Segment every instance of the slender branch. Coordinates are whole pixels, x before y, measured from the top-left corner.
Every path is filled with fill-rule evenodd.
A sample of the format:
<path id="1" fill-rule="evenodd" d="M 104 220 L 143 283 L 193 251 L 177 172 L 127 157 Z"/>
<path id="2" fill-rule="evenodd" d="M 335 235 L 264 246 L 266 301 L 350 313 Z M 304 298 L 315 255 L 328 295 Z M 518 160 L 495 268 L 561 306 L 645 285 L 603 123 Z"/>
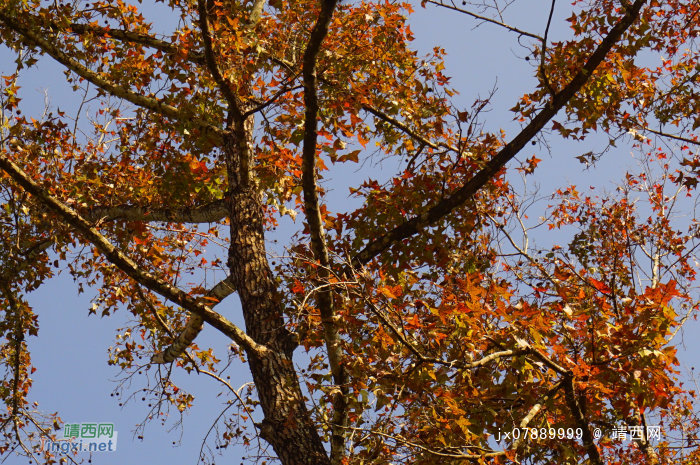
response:
<path id="1" fill-rule="evenodd" d="M 80 35 L 87 34 L 92 34 L 96 36 L 110 38 L 124 42 L 134 43 L 142 45 L 170 54 L 180 55 L 183 50 L 173 43 L 156 38 L 148 34 L 119 29 L 112 29 L 108 27 L 102 27 L 97 25 L 73 23 L 68 27 L 68 32 L 72 32 Z M 187 51 L 186 57 L 188 61 L 201 65 L 206 65 L 205 57 L 200 53 Z M 57 30 L 59 26 L 55 23 L 51 30 Z"/>
<path id="2" fill-rule="evenodd" d="M 48 249 L 54 243 L 54 239 L 55 238 L 51 237 L 39 242 L 25 251 L 20 253 L 25 259 L 24 261 L 18 264 L 17 269 L 22 269 L 35 260 L 40 254 Z"/>
<path id="3" fill-rule="evenodd" d="M 208 306 L 199 302 L 180 289 L 139 267 L 136 263 L 114 246 L 110 242 L 75 211 L 52 196 L 36 183 L 16 165 L 0 153 L 0 168 L 6 172 L 14 181 L 60 216 L 106 257 L 105 258 L 130 277 L 147 288 L 195 314 L 243 347 L 250 356 L 257 357 L 262 356 L 268 349 L 258 344 L 239 328 Z"/>
<path id="4" fill-rule="evenodd" d="M 420 143 L 422 147 L 426 146 L 438 150 L 442 148 L 461 154 L 463 150 L 442 142 L 434 143 L 430 141 L 410 128 L 406 124 L 370 105 L 363 103 L 361 108 L 376 117 L 400 130 L 412 138 Z M 293 76 L 289 78 L 290 80 L 296 77 L 293 64 L 283 59 L 277 58 L 273 56 L 269 56 L 270 60 L 284 68 Z M 339 88 L 341 84 L 326 79 L 322 76 L 316 77 L 320 82 Z M 259 108 L 247 112 L 252 113 L 259 110 Z M 266 102 L 265 106 L 269 105 Z"/>
<path id="5" fill-rule="evenodd" d="M 445 452 L 441 452 L 403 438 L 403 437 L 375 430 L 368 430 L 363 428 L 353 427 L 345 427 L 345 429 L 353 431 L 369 432 L 373 435 L 379 436 L 407 446 L 413 447 L 429 454 L 437 457 L 476 460 L 484 458 L 492 458 L 506 455 L 506 451 L 499 451 L 489 452 L 482 454 L 453 453 Z M 473 446 L 463 446 L 459 448 L 453 447 L 446 447 L 447 450 L 454 449 L 463 449 Z"/>
<path id="6" fill-rule="evenodd" d="M 444 148 L 455 152 L 460 153 L 460 150 L 454 147 L 444 143 L 434 143 L 420 135 L 401 122 L 377 109 L 366 104 L 362 104 L 362 108 L 380 119 L 396 127 L 414 139 L 429 147 L 435 149 Z"/>
<path id="7" fill-rule="evenodd" d="M 208 68 L 223 94 L 229 106 L 229 112 L 235 122 L 236 121 L 243 119 L 241 111 L 239 107 L 237 98 L 232 92 L 230 87 L 221 74 L 218 64 L 214 55 L 210 29 L 209 27 L 207 1 L 205 0 L 198 0 L 199 25 L 202 32 L 202 38 L 204 46 L 206 63 Z"/>
<path id="8" fill-rule="evenodd" d="M 556 0 L 552 0 L 550 11 L 547 24 L 545 31 L 544 37 L 542 41 L 542 46 L 540 67 L 539 72 L 541 76 L 545 86 L 550 95 L 554 98 L 555 96 L 555 92 L 551 85 L 545 69 L 545 65 L 547 45 L 547 41 L 552 19 L 555 6 Z"/>
<path id="9" fill-rule="evenodd" d="M 201 317 L 197 315 L 191 315 L 188 319 L 184 329 L 177 337 L 158 313 L 157 310 L 142 292 L 138 286 L 137 291 L 141 299 L 147 306 L 161 327 L 173 340 L 172 344 L 165 350 L 152 356 L 151 363 L 160 364 L 164 364 L 172 362 L 185 352 L 195 368 L 198 372 L 198 367 L 194 360 L 187 354 L 186 350 L 203 328 L 203 321 Z"/>
<path id="10" fill-rule="evenodd" d="M 320 265 L 317 272 L 320 280 L 326 282 L 331 277 L 329 256 L 325 238 L 325 233 L 319 205 L 317 186 L 316 159 L 318 132 L 318 120 L 319 104 L 317 90 L 317 58 L 324 40 L 328 33 L 328 29 L 338 0 L 323 0 L 318 18 L 312 31 L 304 53 L 302 70 L 304 89 L 305 117 L 304 126 L 304 142 L 302 152 L 302 182 L 304 198 L 304 206 L 311 238 L 311 248 Z M 342 349 L 334 306 L 333 292 L 331 286 L 318 291 L 316 300 L 318 305 L 324 330 L 324 337 L 330 367 L 334 382 L 339 389 L 333 400 L 333 410 L 330 459 L 333 465 L 341 464 L 346 453 L 345 434 L 343 427 L 348 426 L 347 406 L 349 376 L 342 364 Z"/>
<path id="11" fill-rule="evenodd" d="M 429 3 L 465 14 L 480 20 L 500 26 L 505 28 L 510 31 L 542 41 L 543 39 L 539 36 L 508 25 L 502 22 L 459 8 L 453 5 L 446 4 L 441 1 L 425 0 L 425 3 Z"/>
<path id="12" fill-rule="evenodd" d="M 662 131 L 652 129 L 647 127 L 639 126 L 639 127 L 646 131 L 662 137 L 664 137 L 683 142 L 694 145 L 700 145 L 700 141 L 692 139 L 686 138 L 672 134 L 666 133 Z"/>
<path id="13" fill-rule="evenodd" d="M 557 290 L 559 289 L 559 285 L 555 280 L 548 272 L 545 267 L 532 257 L 527 251 L 527 240 L 525 249 L 520 248 L 510 234 L 506 231 L 505 227 L 496 221 L 491 214 L 487 213 L 486 214 L 492 222 L 506 237 L 512 246 L 517 252 L 517 254 L 524 257 L 543 274 L 548 281 L 552 283 Z M 525 235 L 527 238 L 527 230 L 518 216 Z"/>
<path id="14" fill-rule="evenodd" d="M 453 366 L 455 363 L 444 360 L 426 356 L 410 341 L 406 337 L 403 332 L 392 322 L 387 317 L 371 300 L 366 297 L 364 297 L 365 302 L 373 313 L 378 317 L 382 325 L 391 329 L 391 330 L 402 343 L 422 362 L 427 363 L 431 363 L 448 366 Z"/>
<path id="15" fill-rule="evenodd" d="M 562 375 L 567 376 L 571 376 L 571 371 L 566 369 L 555 362 L 545 355 L 540 352 L 539 350 L 532 348 L 532 352 L 536 358 L 537 358 L 545 364 L 556 372 Z"/>
<path id="16" fill-rule="evenodd" d="M 267 100 L 248 110 L 243 114 L 243 117 L 247 117 L 263 110 L 269 106 L 274 104 L 279 98 L 286 93 L 301 89 L 304 87 L 302 86 L 288 87 L 284 86 L 279 90 Z M 289 82 L 293 82 L 298 76 L 298 74 L 289 78 Z"/>
<path id="17" fill-rule="evenodd" d="M 418 233 L 424 228 L 437 222 L 457 209 L 470 199 L 485 185 L 492 180 L 507 163 L 518 154 L 523 147 L 554 117 L 585 84 L 605 58 L 614 45 L 619 41 L 624 33 L 637 20 L 640 10 L 647 0 L 637 0 L 632 8 L 628 9 L 623 17 L 611 30 L 575 77 L 553 98 L 551 104 L 539 112 L 529 124 L 473 177 L 464 185 L 423 213 L 396 227 L 372 241 L 352 259 L 353 265 L 357 266 L 365 264 L 395 244 Z"/>
<path id="18" fill-rule="evenodd" d="M 85 219 L 92 221 L 111 221 L 115 220 L 184 223 L 211 223 L 219 221 L 228 216 L 228 202 L 222 199 L 214 201 L 204 205 L 194 207 L 172 208 L 151 208 L 147 206 L 122 205 L 118 206 L 96 206 L 91 208 L 83 215 Z"/>
<path id="19" fill-rule="evenodd" d="M 150 300 L 146 296 L 141 289 L 141 288 L 137 283 L 136 290 L 138 295 L 141 300 L 148 308 L 150 310 L 156 321 L 160 326 L 163 331 L 167 333 L 170 337 L 174 339 L 175 335 L 171 329 L 159 314 L 157 310 Z"/>
<path id="20" fill-rule="evenodd" d="M 396 336 L 421 362 L 440 365 L 462 369 L 473 369 L 487 364 L 493 361 L 503 358 L 532 354 L 537 355 L 537 352 L 531 348 L 519 350 L 505 350 L 493 353 L 474 362 L 466 363 L 456 361 L 449 361 L 427 356 L 406 337 L 402 330 L 399 329 L 375 304 L 365 297 L 365 302 L 373 313 L 377 316 L 382 324 L 390 329 Z"/>
<path id="21" fill-rule="evenodd" d="M 29 420 L 29 422 L 33 424 L 38 431 L 39 431 L 40 435 L 50 440 L 53 431 L 51 427 L 45 428 L 40 425 L 32 416 L 29 412 L 25 412 L 24 417 Z M 78 465 L 77 461 L 69 455 L 64 455 L 63 457 L 68 459 L 73 465 Z M 40 463 L 37 459 L 36 463 Z"/>
<path id="22" fill-rule="evenodd" d="M 81 77 L 109 94 L 172 119 L 189 122 L 213 136 L 219 138 L 225 134 L 223 130 L 194 118 L 179 109 L 153 98 L 147 97 L 129 90 L 106 79 L 77 61 L 61 50 L 59 46 L 33 32 L 27 27 L 0 10 L 0 20 L 17 33 L 34 44 L 61 64 Z"/>
<path id="23" fill-rule="evenodd" d="M 140 298 L 149 309 L 153 315 L 157 322 L 166 333 L 175 341 L 176 337 L 171 329 L 159 314 L 156 308 L 145 295 L 142 291 L 140 286 L 137 283 L 136 290 Z M 187 352 L 185 347 L 184 353 L 188 359 L 191 363 L 197 373 L 200 373 L 199 367 L 196 362 L 191 355 Z M 188 322 L 193 318 L 196 316 L 191 316 Z M 154 364 L 153 360 L 150 361 Z"/>

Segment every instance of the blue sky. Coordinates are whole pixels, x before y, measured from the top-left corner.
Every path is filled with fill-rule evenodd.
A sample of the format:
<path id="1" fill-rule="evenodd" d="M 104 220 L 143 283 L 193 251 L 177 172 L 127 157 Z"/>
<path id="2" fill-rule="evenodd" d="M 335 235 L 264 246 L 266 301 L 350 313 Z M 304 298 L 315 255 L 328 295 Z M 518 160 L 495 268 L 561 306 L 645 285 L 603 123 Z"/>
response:
<path id="1" fill-rule="evenodd" d="M 180 386 L 195 395 L 195 406 L 186 415 L 181 429 L 177 428 L 170 433 L 155 421 L 146 427 L 143 441 L 133 437 L 134 426 L 143 421 L 148 409 L 140 397 L 119 407 L 120 400 L 112 396 L 118 371 L 107 365 L 107 350 L 113 343 L 116 330 L 124 325 L 128 314 L 123 310 L 109 317 L 89 316 L 91 289 L 80 296 L 71 277 L 65 272 L 27 296 L 39 318 L 40 336 L 27 339 L 36 370 L 30 398 L 39 402 L 39 410 L 58 413 L 68 423 L 111 422 L 119 433 L 118 452 L 94 455 L 92 463 L 103 465 L 131 463 L 196 463 L 202 440 L 225 405 L 228 396 L 217 396 L 224 389 L 213 380 L 176 370 L 173 377 Z M 455 103 L 467 108 L 477 95 L 485 96 L 496 85 L 498 90 L 486 119 L 486 129 L 492 131 L 503 128 L 510 139 L 520 127 L 509 111 L 519 97 L 536 86 L 532 66 L 522 59 L 526 51 L 518 43 L 518 35 L 494 25 L 481 24 L 475 19 L 433 6 L 423 9 L 416 5 L 410 23 L 416 39 L 412 46 L 425 54 L 437 45 L 447 49 L 446 74 L 452 77 L 451 86 L 461 92 Z M 543 160 L 534 178 L 545 194 L 569 181 L 582 186 L 600 186 L 622 176 L 625 167 L 634 165 L 629 147 L 622 147 L 611 153 L 593 169 L 583 172 L 574 157 L 588 151 L 595 141 L 594 137 L 584 143 L 556 140 L 552 144 L 551 155 L 539 146 L 528 146 L 518 158 L 522 160 L 535 154 Z M 24 114 L 28 116 L 43 109 L 43 95 L 37 89 L 47 88 L 53 106 L 66 110 L 76 109 L 76 97 L 65 84 L 60 66 L 45 56 L 36 67 L 21 76 Z M 326 179 L 332 190 L 327 197 L 330 211 L 347 211 L 354 206 L 346 188 L 369 175 L 375 179 L 388 177 L 396 168 L 386 165 L 367 167 L 357 174 L 352 167 L 336 165 Z M 505 12 L 506 23 L 543 35 L 551 2 L 543 0 L 524 0 L 515 3 Z M 563 19 L 572 14 L 570 2 L 560 2 L 555 12 L 549 38 L 556 40 L 570 37 L 570 31 Z M 211 328 L 206 328 L 197 343 L 202 347 L 211 346 L 222 359 L 229 341 Z M 238 361 L 225 372 L 234 388 L 250 380 L 247 367 Z M 217 309 L 235 323 L 243 325 L 237 298 L 233 296 Z M 142 7 L 146 15 L 159 18 L 158 30 L 171 27 L 162 4 L 154 6 L 145 1 Z M 274 237 L 283 245 L 300 226 L 301 220 L 294 223 L 285 219 Z M 220 462 L 240 463 L 248 453 L 241 448 L 226 451 Z M 0 70 L 5 76 L 13 70 L 12 57 L 3 48 L 0 52 Z M 690 365 L 700 349 L 696 341 L 686 341 L 688 347 L 681 357 Z M 563 235 L 541 237 L 543 247 L 553 239 L 562 241 Z M 8 463 L 24 463 L 24 459 L 10 458 Z M 298 356 L 302 361 L 305 355 L 299 351 Z"/>

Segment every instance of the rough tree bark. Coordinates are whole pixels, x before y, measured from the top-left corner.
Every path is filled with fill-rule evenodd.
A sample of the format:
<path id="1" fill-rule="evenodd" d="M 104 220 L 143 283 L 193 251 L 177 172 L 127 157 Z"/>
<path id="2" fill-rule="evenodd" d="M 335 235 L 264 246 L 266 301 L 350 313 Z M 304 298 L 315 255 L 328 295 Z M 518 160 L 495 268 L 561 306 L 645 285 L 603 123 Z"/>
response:
<path id="1" fill-rule="evenodd" d="M 249 363 L 265 419 L 258 425 L 261 437 L 271 444 L 283 464 L 330 464 L 329 460 L 317 431 L 310 419 L 292 360 L 292 354 L 296 344 L 294 337 L 285 327 L 276 284 L 266 256 L 261 196 L 251 178 L 247 164 L 242 162 L 244 148 L 249 148 L 252 136 L 252 116 L 233 133 L 224 139 L 224 147 L 231 189 L 230 202 L 230 230 L 231 240 L 228 263 L 232 281 L 240 297 L 247 333 L 253 340 L 269 349 L 264 356 L 250 357 Z"/>

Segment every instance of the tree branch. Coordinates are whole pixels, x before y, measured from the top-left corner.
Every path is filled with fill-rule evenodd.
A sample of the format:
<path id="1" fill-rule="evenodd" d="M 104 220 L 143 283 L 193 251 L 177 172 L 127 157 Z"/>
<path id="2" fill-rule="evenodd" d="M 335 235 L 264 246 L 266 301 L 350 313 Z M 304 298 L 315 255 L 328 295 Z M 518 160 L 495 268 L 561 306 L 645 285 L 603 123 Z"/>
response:
<path id="1" fill-rule="evenodd" d="M 494 178 L 503 167 L 520 152 L 523 147 L 567 104 L 586 83 L 624 33 L 637 19 L 640 11 L 646 0 L 637 0 L 608 34 L 575 77 L 552 99 L 551 104 L 539 112 L 535 118 L 470 180 L 464 185 L 423 213 L 394 228 L 371 242 L 352 259 L 353 266 L 362 266 L 395 244 L 416 234 L 426 227 L 432 225 L 461 206 L 470 199 L 485 185 Z"/>
<path id="2" fill-rule="evenodd" d="M 175 360 L 185 352 L 187 348 L 191 345 L 203 328 L 203 318 L 193 313 L 188 319 L 182 332 L 178 335 L 170 346 L 163 351 L 152 356 L 151 363 L 162 364 L 169 363 Z M 205 298 L 209 303 L 209 307 L 213 309 L 217 305 L 224 299 L 235 291 L 231 278 L 230 276 L 216 284 L 207 294 Z"/>
<path id="3" fill-rule="evenodd" d="M 476 461 L 488 458 L 493 458 L 506 455 L 507 451 L 487 451 L 481 454 L 466 454 L 462 452 L 456 454 L 434 450 L 424 446 L 407 440 L 399 436 L 385 433 L 380 431 L 370 430 L 371 433 L 421 450 L 436 457 L 453 458 L 472 460 Z M 533 406 L 519 424 L 519 429 L 525 429 L 535 416 L 539 413 L 546 402 L 557 394 L 563 385 L 563 381 L 560 381 L 547 391 L 540 401 Z M 524 434 L 511 444 L 510 450 L 515 451 L 525 439 Z M 467 446 L 457 447 L 444 447 L 447 451 L 456 449 L 461 450 L 475 446 Z M 366 431 L 360 428 L 346 427 L 350 430 L 361 431 Z"/>
<path id="4" fill-rule="evenodd" d="M 545 69 L 545 65 L 547 45 L 547 41 L 552 19 L 555 6 L 556 0 L 552 0 L 549 16 L 545 31 L 544 37 L 542 41 L 541 61 L 540 63 L 539 72 L 541 76 L 544 83 L 545 87 L 553 99 L 555 96 L 555 92 L 551 85 Z"/>
<path id="5" fill-rule="evenodd" d="M 538 403 L 533 406 L 525 417 L 521 421 L 519 425 L 519 429 L 525 429 L 529 423 L 539 412 L 544 405 L 550 398 L 554 397 L 559 390 L 563 385 L 563 381 L 560 381 L 552 387 Z M 515 450 L 525 439 L 524 435 L 520 437 L 512 444 L 511 449 Z"/>
<path id="6" fill-rule="evenodd" d="M 247 117 L 263 110 L 269 106 L 274 104 L 280 97 L 286 93 L 296 90 L 302 89 L 304 86 L 300 86 L 288 87 L 284 86 L 279 90 L 267 100 L 262 103 L 257 104 L 257 105 L 244 113 L 242 117 Z M 289 82 L 293 82 L 299 75 L 294 76 L 289 78 Z"/>
<path id="7" fill-rule="evenodd" d="M 543 354 L 538 350 L 533 347 L 531 350 L 534 356 L 546 365 L 556 372 L 561 375 L 567 376 L 571 375 L 571 371 L 566 369 L 555 362 L 548 357 Z"/>
<path id="8" fill-rule="evenodd" d="M 260 21 L 265 4 L 267 0 L 255 0 L 255 1 L 252 7 L 251 12 L 246 25 L 250 29 L 254 27 Z"/>
<path id="9" fill-rule="evenodd" d="M 53 243 L 54 238 L 51 237 L 39 242 L 35 245 L 25 251 L 20 253 L 25 259 L 25 260 L 17 264 L 16 271 L 23 269 L 27 266 L 33 261 L 43 252 L 47 250 Z"/>
<path id="10" fill-rule="evenodd" d="M 0 153 L 0 168 L 6 172 L 14 181 L 60 216 L 103 254 L 107 260 L 115 265 L 128 276 L 152 291 L 193 313 L 199 316 L 205 321 L 239 344 L 252 357 L 262 357 L 269 349 L 257 343 L 239 328 L 208 306 L 199 302 L 180 289 L 142 269 L 132 260 L 115 247 L 101 234 L 76 212 L 52 196 L 36 183 L 16 165 Z"/>
<path id="11" fill-rule="evenodd" d="M 385 314 L 382 310 L 378 308 L 372 301 L 363 296 L 365 302 L 373 313 L 377 316 L 382 324 L 387 327 L 394 333 L 401 343 L 407 347 L 418 359 L 421 363 L 427 363 L 457 368 L 464 370 L 478 368 L 501 358 L 514 357 L 522 355 L 534 355 L 542 357 L 537 351 L 529 347 L 519 350 L 505 350 L 493 353 L 478 360 L 470 363 L 465 363 L 454 360 L 450 361 L 427 356 L 423 354 L 419 348 L 407 338 L 403 331 L 398 328 Z"/>
<path id="12" fill-rule="evenodd" d="M 228 201 L 221 199 L 200 206 L 177 208 L 154 208 L 130 205 L 112 206 L 95 206 L 86 211 L 84 218 L 92 222 L 121 220 L 128 221 L 163 222 L 182 223 L 211 223 L 219 221 L 228 216 Z"/>
<path id="13" fill-rule="evenodd" d="M 229 111 L 234 121 L 239 121 L 244 119 L 236 97 L 228 84 L 222 76 L 214 55 L 208 19 L 207 0 L 198 0 L 199 25 L 202 32 L 202 36 L 205 52 L 205 56 L 207 67 L 221 90 L 229 106 Z"/>
<path id="14" fill-rule="evenodd" d="M 659 457 L 648 439 L 646 418 L 644 414 L 640 414 L 639 411 L 635 411 L 633 415 L 626 419 L 626 423 L 631 426 L 641 426 L 643 434 L 641 439 L 634 439 L 634 441 L 647 458 L 647 463 L 650 465 L 659 465 Z"/>
<path id="15" fill-rule="evenodd" d="M 110 38 L 125 42 L 140 44 L 170 54 L 178 55 L 183 51 L 173 43 L 158 39 L 148 34 L 118 29 L 114 29 L 86 24 L 72 23 L 67 30 L 79 34 L 92 34 L 96 36 Z M 188 61 L 201 65 L 206 65 L 205 57 L 200 53 L 188 51 L 186 57 Z M 52 29 L 59 29 L 58 25 L 54 24 Z"/>
<path id="16" fill-rule="evenodd" d="M 480 20 L 494 24 L 505 28 L 510 31 L 542 41 L 543 39 L 539 36 L 535 34 L 527 32 L 498 21 L 457 7 L 453 5 L 449 5 L 445 4 L 441 1 L 425 0 L 425 3 L 429 3 L 452 10 L 460 12 L 468 15 Z"/>
<path id="17" fill-rule="evenodd" d="M 304 101 L 305 105 L 304 138 L 302 153 L 302 182 L 304 198 L 304 207 L 311 238 L 311 249 L 320 266 L 317 268 L 319 279 L 327 283 L 330 277 L 330 261 L 325 239 L 325 233 L 319 205 L 317 186 L 316 161 L 319 105 L 318 101 L 316 63 L 323 41 L 327 35 L 329 26 L 338 0 L 322 0 L 319 16 L 310 36 L 303 58 Z M 328 286 L 318 291 L 316 300 L 318 305 L 324 330 L 324 337 L 330 367 L 334 382 L 339 389 L 333 400 L 333 412 L 331 442 L 331 465 L 341 465 L 346 452 L 344 427 L 348 425 L 347 409 L 349 390 L 349 378 L 346 370 L 342 365 L 342 350 L 335 311 L 332 286 Z"/>
<path id="18" fill-rule="evenodd" d="M 199 128 L 218 138 L 223 137 L 224 131 L 210 124 L 193 118 L 179 109 L 155 99 L 141 95 L 109 81 L 72 58 L 48 40 L 40 37 L 28 28 L 11 17 L 4 12 L 0 10 L 0 21 L 29 41 L 33 43 L 50 56 L 76 74 L 109 94 L 172 119 L 190 122 Z"/>
<path id="19" fill-rule="evenodd" d="M 589 458 L 594 465 L 603 465 L 599 452 L 589 428 L 588 422 L 582 412 L 574 388 L 572 375 L 567 375 L 562 381 L 565 393 L 565 398 L 567 405 L 574 416 L 574 420 L 578 428 L 582 429 L 583 442 L 588 454 Z"/>
<path id="20" fill-rule="evenodd" d="M 425 145 L 434 149 L 444 148 L 460 154 L 460 150 L 454 147 L 444 143 L 434 143 L 420 135 L 401 122 L 390 116 L 368 105 L 364 104 L 363 103 L 362 108 L 373 115 L 399 129 L 406 134 Z"/>
<path id="21" fill-rule="evenodd" d="M 661 137 L 664 137 L 694 145 L 700 145 L 700 141 L 682 137 L 676 135 L 663 132 L 659 130 L 655 130 L 647 127 L 640 126 L 640 128 L 645 131 L 652 133 Z"/>
<path id="22" fill-rule="evenodd" d="M 401 436 L 393 434 L 389 434 L 381 431 L 355 427 L 346 427 L 347 430 L 365 432 L 391 440 L 397 443 L 418 449 L 421 451 L 436 457 L 476 461 L 482 459 L 498 457 L 506 455 L 506 451 L 494 451 L 481 454 L 462 453 L 461 450 L 476 446 L 471 446 L 467 445 L 459 447 L 453 447 L 447 446 L 442 449 L 449 452 L 444 452 L 430 448 L 412 441 L 410 441 Z M 449 450 L 458 450 L 458 453 L 450 453 Z"/>

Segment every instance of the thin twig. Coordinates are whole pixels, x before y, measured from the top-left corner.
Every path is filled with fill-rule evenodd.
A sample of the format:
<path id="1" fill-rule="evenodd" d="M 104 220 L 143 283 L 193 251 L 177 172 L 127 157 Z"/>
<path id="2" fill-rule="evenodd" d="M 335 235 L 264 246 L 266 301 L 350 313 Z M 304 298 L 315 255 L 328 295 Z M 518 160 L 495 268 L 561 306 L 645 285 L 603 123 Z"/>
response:
<path id="1" fill-rule="evenodd" d="M 527 32 L 499 21 L 459 8 L 453 5 L 448 5 L 441 2 L 443 1 L 426 0 L 426 3 L 429 3 L 452 10 L 457 11 L 483 21 L 497 25 L 503 27 L 512 32 L 515 32 L 521 35 L 527 36 L 535 39 L 540 41 L 544 40 L 541 37 L 535 34 Z"/>

